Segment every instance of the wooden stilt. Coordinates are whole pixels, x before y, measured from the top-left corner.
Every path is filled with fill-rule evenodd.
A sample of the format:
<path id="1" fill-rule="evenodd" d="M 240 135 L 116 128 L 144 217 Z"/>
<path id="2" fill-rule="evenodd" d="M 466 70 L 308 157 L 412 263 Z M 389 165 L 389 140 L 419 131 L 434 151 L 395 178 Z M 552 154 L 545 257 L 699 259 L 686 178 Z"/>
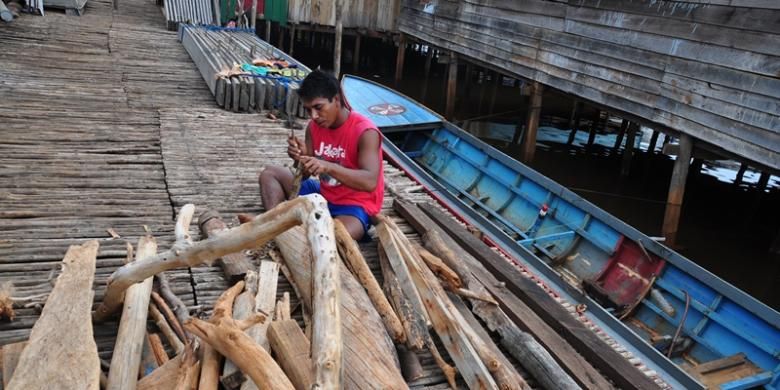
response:
<path id="1" fill-rule="evenodd" d="M 271 31 L 272 23 L 270 20 L 266 20 L 265 23 L 265 41 L 269 43 L 270 45 L 271 35 Z M 218 0 L 214 0 L 216 1 Z"/>
<path id="2" fill-rule="evenodd" d="M 469 99 L 468 99 L 471 95 L 472 80 L 472 76 L 474 67 L 472 63 L 468 62 L 466 63 L 464 80 L 465 82 L 464 87 L 464 91 L 463 96 L 467 97 L 461 101 L 461 108 L 465 109 L 468 108 L 469 103 Z"/>
<path id="3" fill-rule="evenodd" d="M 395 72 L 394 85 L 397 87 L 402 79 L 406 47 L 406 38 L 404 34 L 400 33 L 398 37 L 398 46 L 397 50 Z"/>
<path id="4" fill-rule="evenodd" d="M 219 0 L 212 0 L 213 2 L 213 6 L 215 14 L 215 25 L 217 26 L 221 26 L 221 15 L 220 4 Z"/>
<path id="5" fill-rule="evenodd" d="M 621 167 L 621 176 L 625 177 L 629 175 L 633 156 L 635 140 L 638 129 L 638 125 L 632 122 L 628 125 L 627 134 L 626 145 L 624 151 Z"/>
<path id="6" fill-rule="evenodd" d="M 522 153 L 522 161 L 527 164 L 533 161 L 536 145 L 536 138 L 542 104 L 543 85 L 540 83 L 535 81 L 532 85 L 532 89 L 530 101 L 525 134 L 523 138 Z"/>
<path id="7" fill-rule="evenodd" d="M 613 146 L 613 153 L 617 153 L 619 149 L 623 142 L 624 137 L 627 130 L 630 122 L 626 119 L 623 119 L 621 125 L 621 126 L 617 135 L 616 140 Z"/>
<path id="8" fill-rule="evenodd" d="M 659 136 L 660 132 L 656 130 L 653 130 L 653 132 L 649 141 L 648 149 L 648 153 L 653 154 L 655 150 Z"/>
<path id="9" fill-rule="evenodd" d="M 700 158 L 693 158 L 691 165 L 689 169 L 689 174 L 692 173 L 696 174 L 700 173 L 703 167 L 704 160 Z"/>
<path id="10" fill-rule="evenodd" d="M 595 137 L 597 132 L 602 126 L 607 121 L 602 121 L 601 116 L 603 112 L 599 111 L 598 112 L 596 119 L 591 122 L 589 129 L 589 135 L 586 146 L 586 149 L 590 150 L 593 146 L 595 141 Z M 608 113 L 605 113 L 608 120 L 609 115 Z"/>
<path id="11" fill-rule="evenodd" d="M 289 49 L 288 54 L 293 57 L 294 52 L 294 48 L 296 29 L 296 25 L 294 24 L 293 23 L 289 29 L 289 36 L 290 34 L 289 41 Z"/>
<path id="12" fill-rule="evenodd" d="M 767 171 L 762 171 L 756 186 L 757 190 L 763 192 L 766 188 L 768 184 L 771 174 Z"/>
<path id="13" fill-rule="evenodd" d="M 454 52 L 450 53 L 450 58 L 448 68 L 448 72 L 446 94 L 446 100 L 445 117 L 450 120 L 452 120 L 455 112 L 455 100 L 456 96 L 458 65 L 457 56 Z"/>
<path id="14" fill-rule="evenodd" d="M 425 61 L 423 83 L 422 81 L 421 102 L 425 103 L 426 100 L 427 90 L 428 85 L 432 59 L 433 58 L 434 50 L 431 46 L 427 46 L 426 60 Z"/>
<path id="15" fill-rule="evenodd" d="M 741 183 L 743 179 L 745 173 L 748 167 L 748 165 L 744 163 L 742 163 L 737 173 L 735 178 L 734 183 L 735 186 L 739 186 Z"/>
<path id="16" fill-rule="evenodd" d="M 256 35 L 256 29 L 257 9 L 257 0 L 252 0 L 251 6 L 251 10 L 250 27 Z"/>
<path id="17" fill-rule="evenodd" d="M 487 87 L 486 82 L 487 84 L 487 78 L 488 70 L 483 68 L 480 74 L 481 78 L 480 79 L 480 87 L 479 85 L 480 90 L 478 106 L 477 112 L 482 113 L 483 104 L 485 99 Z"/>
<path id="18" fill-rule="evenodd" d="M 663 236 L 666 238 L 665 245 L 673 247 L 676 243 L 679 221 L 684 194 L 686 181 L 693 147 L 693 142 L 690 136 L 681 133 L 678 154 L 674 166 L 668 194 L 666 209 L 662 229 Z"/>
<path id="19" fill-rule="evenodd" d="M 343 31 L 342 16 L 343 8 L 343 0 L 336 0 L 336 17 L 335 36 L 333 52 L 334 57 L 333 62 L 334 75 L 338 79 L 340 75 L 341 57 L 341 51 Z"/>
<path id="20" fill-rule="evenodd" d="M 779 229 L 773 241 L 770 245 L 769 251 L 771 254 L 780 255 L 780 231 Z"/>
<path id="21" fill-rule="evenodd" d="M 491 93 L 491 98 L 489 107 L 488 114 L 493 114 L 495 111 L 495 105 L 496 99 L 498 92 L 499 86 L 501 82 L 501 74 L 495 71 L 493 75 L 494 76 L 492 81 L 493 85 Z"/>
<path id="22" fill-rule="evenodd" d="M 352 64 L 353 66 L 353 72 L 357 73 L 359 70 L 360 60 L 361 38 L 361 34 L 357 32 L 355 39 L 354 51 L 353 56 Z"/>
<path id="23" fill-rule="evenodd" d="M 283 51 L 284 49 L 284 29 L 280 23 L 278 27 L 278 40 L 277 47 L 278 49 Z"/>
<path id="24" fill-rule="evenodd" d="M 576 99 L 573 104 L 572 111 L 570 118 L 569 125 L 570 133 L 567 142 L 568 146 L 572 144 L 574 140 L 576 135 L 577 129 L 579 127 L 581 110 L 582 110 L 582 102 Z"/>

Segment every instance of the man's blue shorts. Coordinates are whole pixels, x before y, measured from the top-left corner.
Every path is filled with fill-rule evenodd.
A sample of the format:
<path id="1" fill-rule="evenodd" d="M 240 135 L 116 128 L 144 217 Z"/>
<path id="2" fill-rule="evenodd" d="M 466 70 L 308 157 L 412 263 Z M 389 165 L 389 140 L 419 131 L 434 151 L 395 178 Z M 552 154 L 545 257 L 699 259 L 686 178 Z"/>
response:
<path id="1" fill-rule="evenodd" d="M 347 215 L 357 218 L 362 223 L 364 231 L 363 237 L 361 241 L 371 240 L 367 232 L 371 226 L 369 216 L 362 207 L 354 205 L 339 205 L 328 203 L 329 211 L 332 217 L 336 217 L 340 215 Z M 309 179 L 302 181 L 299 195 L 304 195 L 316 193 L 320 194 L 320 182 L 312 179 Z"/>

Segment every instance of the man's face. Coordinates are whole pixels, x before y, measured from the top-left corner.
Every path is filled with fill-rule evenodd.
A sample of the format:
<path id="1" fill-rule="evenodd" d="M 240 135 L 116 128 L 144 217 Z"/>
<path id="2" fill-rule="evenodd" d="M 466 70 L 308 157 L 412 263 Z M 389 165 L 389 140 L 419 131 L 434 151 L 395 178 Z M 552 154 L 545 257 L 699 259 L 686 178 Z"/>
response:
<path id="1" fill-rule="evenodd" d="M 303 105 L 314 122 L 321 127 L 332 127 L 338 120 L 341 110 L 340 99 L 338 95 L 329 100 L 329 99 L 323 97 L 319 97 L 309 100 L 304 100 Z"/>

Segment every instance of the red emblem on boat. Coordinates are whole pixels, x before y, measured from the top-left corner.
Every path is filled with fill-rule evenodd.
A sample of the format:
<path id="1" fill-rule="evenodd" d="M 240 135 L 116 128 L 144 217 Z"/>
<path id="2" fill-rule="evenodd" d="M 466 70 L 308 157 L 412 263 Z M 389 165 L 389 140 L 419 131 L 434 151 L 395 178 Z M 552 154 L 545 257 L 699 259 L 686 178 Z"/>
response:
<path id="1" fill-rule="evenodd" d="M 368 108 L 371 113 L 378 115 L 389 116 L 402 114 L 406 111 L 405 107 L 401 105 L 390 103 L 383 103 L 381 104 L 373 105 Z"/>

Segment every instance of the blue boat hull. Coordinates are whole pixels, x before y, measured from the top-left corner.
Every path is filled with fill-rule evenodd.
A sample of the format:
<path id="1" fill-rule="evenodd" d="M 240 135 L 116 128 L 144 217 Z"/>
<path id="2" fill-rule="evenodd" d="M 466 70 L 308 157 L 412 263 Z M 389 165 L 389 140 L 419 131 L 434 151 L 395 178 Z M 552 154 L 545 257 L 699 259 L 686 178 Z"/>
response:
<path id="1" fill-rule="evenodd" d="M 544 176 L 508 157 L 410 99 L 375 83 L 347 75 L 343 82 L 344 93 L 352 108 L 373 119 L 386 136 L 385 149 L 389 157 L 409 172 L 449 207 L 480 228 L 505 251 L 539 274 L 573 302 L 587 304 L 593 320 L 605 326 L 613 336 L 631 345 L 639 355 L 651 360 L 670 382 L 686 387 L 700 386 L 677 366 L 710 362 L 741 353 L 757 368 L 755 374 L 722 384 L 721 388 L 746 388 L 763 385 L 772 389 L 780 389 L 780 314 Z M 669 351 L 664 345 L 679 328 L 681 334 L 669 360 L 662 354 Z M 376 110 L 384 105 L 394 105 L 395 110 Z"/>

